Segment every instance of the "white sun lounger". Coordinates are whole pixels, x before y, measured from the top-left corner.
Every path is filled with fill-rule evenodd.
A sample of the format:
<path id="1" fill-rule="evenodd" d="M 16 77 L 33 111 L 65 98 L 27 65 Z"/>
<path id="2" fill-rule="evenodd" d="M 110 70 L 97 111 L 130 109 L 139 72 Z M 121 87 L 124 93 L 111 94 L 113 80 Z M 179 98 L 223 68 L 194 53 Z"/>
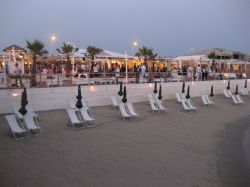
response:
<path id="1" fill-rule="evenodd" d="M 191 103 L 191 99 L 186 99 L 186 102 L 190 109 L 192 110 L 196 110 L 197 108 Z"/>
<path id="2" fill-rule="evenodd" d="M 238 94 L 236 95 L 235 95 L 237 100 L 238 100 L 239 103 L 244 103 L 244 102 L 241 98 L 239 94 Z"/>
<path id="3" fill-rule="evenodd" d="M 160 111 L 160 110 L 157 104 L 153 98 L 151 94 L 148 94 L 149 101 L 151 108 L 153 112 L 156 111 Z"/>
<path id="4" fill-rule="evenodd" d="M 234 104 L 240 104 L 240 103 L 237 99 L 235 95 L 231 95 L 233 96 L 231 97 L 233 101 Z"/>
<path id="5" fill-rule="evenodd" d="M 126 110 L 125 104 L 123 103 L 119 103 L 119 109 L 122 115 L 123 119 L 130 118 L 132 117 Z"/>
<path id="6" fill-rule="evenodd" d="M 128 109 L 128 113 L 133 117 L 139 117 L 139 114 L 135 112 L 135 110 L 132 104 L 133 103 L 126 103 L 127 109 Z"/>
<path id="7" fill-rule="evenodd" d="M 244 88 L 241 88 L 241 94 L 244 96 L 248 95 L 248 91 Z"/>
<path id="8" fill-rule="evenodd" d="M 20 126 L 17 121 L 16 117 L 13 113 L 12 115 L 6 115 L 5 117 L 7 121 L 11 131 L 16 140 L 22 139 L 28 137 L 29 137 L 29 135 L 26 130 L 21 123 Z M 25 133 L 25 136 L 24 136 L 20 138 L 17 137 L 16 134 L 21 134 L 19 135 L 23 134 L 24 135 Z"/>
<path id="9" fill-rule="evenodd" d="M 232 94 L 230 90 L 227 90 L 228 95 L 229 95 L 231 98 L 233 94 Z"/>
<path id="10" fill-rule="evenodd" d="M 184 111 L 191 111 L 192 110 L 187 104 L 184 99 L 182 100 L 181 101 Z"/>
<path id="11" fill-rule="evenodd" d="M 210 105 L 211 105 L 215 103 L 212 101 L 210 96 L 209 95 L 205 95 L 205 96 L 207 100 Z"/>
<path id="12" fill-rule="evenodd" d="M 42 134 L 42 132 L 40 126 L 38 122 L 34 116 L 32 115 L 33 114 L 28 112 L 24 115 L 23 116 L 24 122 L 26 127 L 29 131 L 36 130 L 40 131 L 39 132 L 38 134 Z"/>
<path id="13" fill-rule="evenodd" d="M 79 110 L 79 111 L 81 115 L 82 120 L 85 122 L 86 127 L 93 127 L 97 125 L 94 118 L 92 118 L 89 114 L 87 109 L 83 107 L 80 109 Z"/>
<path id="14" fill-rule="evenodd" d="M 201 99 L 202 97 L 202 101 L 204 105 L 205 106 L 209 106 L 210 104 L 206 97 L 206 95 L 202 95 Z"/>
<path id="15" fill-rule="evenodd" d="M 223 90 L 224 96 L 227 98 L 231 98 L 231 96 L 229 95 L 227 90 Z"/>
<path id="16" fill-rule="evenodd" d="M 114 109 L 118 107 L 119 107 L 119 103 L 117 97 L 113 95 L 114 96 L 111 96 L 112 105 Z"/>
<path id="17" fill-rule="evenodd" d="M 70 124 L 75 128 L 76 125 L 80 125 L 84 127 L 85 127 L 84 124 L 84 122 L 79 120 L 76 114 L 75 109 L 66 109 L 67 112 L 69 117 Z"/>
<path id="18" fill-rule="evenodd" d="M 157 98 L 156 97 L 156 102 L 160 110 L 160 111 L 165 112 L 166 112 L 166 108 L 163 104 L 162 100 L 160 100 Z"/>
<path id="19" fill-rule="evenodd" d="M 183 98 L 182 97 L 180 93 L 176 93 L 177 102 L 180 103 L 182 103 Z"/>

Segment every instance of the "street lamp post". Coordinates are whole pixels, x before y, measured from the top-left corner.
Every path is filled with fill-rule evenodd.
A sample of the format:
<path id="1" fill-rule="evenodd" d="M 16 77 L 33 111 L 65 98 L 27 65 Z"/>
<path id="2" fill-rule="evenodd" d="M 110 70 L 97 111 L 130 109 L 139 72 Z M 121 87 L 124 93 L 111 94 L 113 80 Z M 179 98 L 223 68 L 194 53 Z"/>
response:
<path id="1" fill-rule="evenodd" d="M 56 40 L 57 39 L 55 35 L 52 35 L 50 38 L 50 43 L 51 51 L 51 55 L 53 55 L 53 50 L 52 46 L 53 44 Z"/>

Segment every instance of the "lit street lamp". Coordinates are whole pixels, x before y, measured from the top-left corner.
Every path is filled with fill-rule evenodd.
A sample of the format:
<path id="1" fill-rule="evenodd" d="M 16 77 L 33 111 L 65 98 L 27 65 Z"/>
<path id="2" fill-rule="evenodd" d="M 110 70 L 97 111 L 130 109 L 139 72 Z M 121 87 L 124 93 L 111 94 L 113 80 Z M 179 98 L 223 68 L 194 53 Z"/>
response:
<path id="1" fill-rule="evenodd" d="M 51 51 L 51 55 L 53 55 L 53 50 L 52 46 L 53 44 L 56 40 L 57 39 L 55 35 L 52 35 L 50 38 L 50 43 Z"/>
<path id="2" fill-rule="evenodd" d="M 135 41 L 134 43 L 133 41 L 132 50 L 132 56 L 134 56 L 134 47 L 135 49 L 138 45 L 139 44 Z"/>

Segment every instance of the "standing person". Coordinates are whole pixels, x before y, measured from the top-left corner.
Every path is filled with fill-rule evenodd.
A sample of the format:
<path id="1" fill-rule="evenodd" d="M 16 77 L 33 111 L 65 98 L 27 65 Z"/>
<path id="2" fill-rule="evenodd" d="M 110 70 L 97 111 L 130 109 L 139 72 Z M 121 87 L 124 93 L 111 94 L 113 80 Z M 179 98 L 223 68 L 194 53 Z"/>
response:
<path id="1" fill-rule="evenodd" d="M 199 63 L 198 66 L 196 68 L 196 80 L 199 81 L 201 76 L 201 70 L 202 72 L 201 67 Z"/>
<path id="2" fill-rule="evenodd" d="M 14 71 L 15 75 L 15 82 L 18 87 L 18 80 L 20 84 L 22 86 L 23 86 L 21 76 L 22 72 L 21 68 L 18 67 L 18 63 L 15 63 L 15 67 Z"/>
<path id="3" fill-rule="evenodd" d="M 115 70 L 116 84 L 118 84 L 118 79 L 120 76 L 120 69 L 118 64 Z"/>
<path id="4" fill-rule="evenodd" d="M 143 79 L 145 75 L 146 69 L 146 68 L 145 64 L 142 64 L 140 68 L 140 78 Z"/>
<path id="5" fill-rule="evenodd" d="M 193 80 L 193 67 L 189 66 L 187 70 L 188 75 L 188 79 L 186 80 L 191 81 Z"/>

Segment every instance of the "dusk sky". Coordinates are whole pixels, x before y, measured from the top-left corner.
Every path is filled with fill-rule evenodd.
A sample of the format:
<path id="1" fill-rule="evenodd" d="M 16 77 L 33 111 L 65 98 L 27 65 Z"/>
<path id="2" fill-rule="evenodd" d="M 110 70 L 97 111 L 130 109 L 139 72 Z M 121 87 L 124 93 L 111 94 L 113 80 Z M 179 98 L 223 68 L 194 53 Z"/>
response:
<path id="1" fill-rule="evenodd" d="M 144 45 L 151 48 L 161 56 L 175 56 L 187 54 L 190 51 L 196 51 L 216 47 L 245 52 L 250 53 L 250 0 L 0 0 L 0 21 L 1 25 L 0 38 L 0 50 L 12 44 L 16 44 L 25 47 L 25 40 L 38 39 L 45 43 L 45 48 L 50 52 L 50 44 L 49 37 L 54 33 L 58 38 L 53 47 L 54 50 L 62 45 L 62 42 L 72 42 L 79 48 L 84 48 L 89 45 L 94 45 L 100 48 L 122 53 L 126 51 L 131 55 L 132 45 L 133 41 L 137 41 L 140 46 Z"/>

